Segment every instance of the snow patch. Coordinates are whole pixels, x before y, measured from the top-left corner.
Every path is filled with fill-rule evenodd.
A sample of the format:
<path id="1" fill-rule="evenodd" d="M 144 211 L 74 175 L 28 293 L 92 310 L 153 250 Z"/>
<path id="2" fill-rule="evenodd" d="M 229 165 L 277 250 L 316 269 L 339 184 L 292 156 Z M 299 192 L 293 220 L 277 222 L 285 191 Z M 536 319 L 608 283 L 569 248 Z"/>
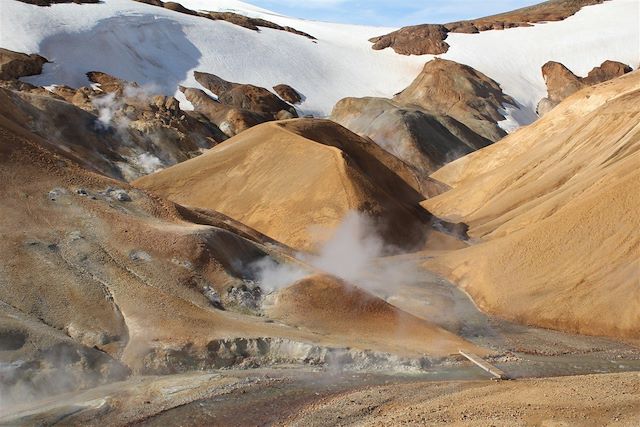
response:
<path id="1" fill-rule="evenodd" d="M 345 97 L 377 96 L 389 98 L 409 85 L 432 55 L 406 56 L 395 54 L 391 48 L 374 52 L 368 39 L 395 30 L 391 28 L 326 23 L 290 18 L 237 0 L 185 0 L 181 2 L 187 8 L 220 11 L 227 10 L 269 20 L 283 26 L 290 26 L 318 37 L 316 42 L 295 34 L 264 28 L 256 32 L 222 21 L 214 21 L 128 0 L 108 0 L 95 4 L 57 4 L 44 8 L 15 1 L 3 1 L 0 17 L 0 47 L 27 53 L 39 53 L 54 62 L 45 64 L 43 74 L 24 79 L 36 85 L 64 84 L 74 87 L 87 85 L 86 71 L 97 70 L 141 84 L 155 84 L 160 94 L 176 96 L 185 111 L 194 108 L 176 90 L 178 85 L 200 87 L 192 75 L 195 70 L 213 73 L 227 80 L 270 88 L 286 82 L 307 97 L 298 108 L 302 115 L 328 116 L 337 101 Z M 640 27 L 638 23 L 640 3 L 636 0 L 611 0 L 602 4 L 586 7 L 566 20 L 498 31 L 487 31 L 476 34 L 450 33 L 446 41 L 451 47 L 442 57 L 471 66 L 499 83 L 505 92 L 517 101 L 519 109 L 505 108 L 507 119 L 500 125 L 510 130 L 534 120 L 536 104 L 547 94 L 540 67 L 549 60 L 561 62 L 577 74 L 584 74 L 607 59 L 627 63 L 635 69 L 640 63 Z"/>
<path id="2" fill-rule="evenodd" d="M 523 125 L 534 122 L 538 117 L 536 113 L 527 108 L 523 108 L 504 102 L 503 107 L 499 112 L 506 118 L 504 120 L 497 122 L 498 126 L 506 132 L 511 133 L 513 132 Z"/>

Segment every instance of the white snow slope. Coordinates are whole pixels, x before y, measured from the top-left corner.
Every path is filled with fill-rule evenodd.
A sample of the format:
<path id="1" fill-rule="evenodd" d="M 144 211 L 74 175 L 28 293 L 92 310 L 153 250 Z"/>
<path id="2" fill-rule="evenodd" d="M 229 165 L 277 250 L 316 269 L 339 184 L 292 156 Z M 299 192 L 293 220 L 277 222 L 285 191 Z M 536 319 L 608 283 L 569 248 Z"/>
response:
<path id="1" fill-rule="evenodd" d="M 191 16 L 128 0 L 106 0 L 98 4 L 61 4 L 41 8 L 13 0 L 0 0 L 0 47 L 27 53 L 39 53 L 54 62 L 45 66 L 43 74 L 25 79 L 37 85 L 65 84 L 76 87 L 89 84 L 84 73 L 91 70 L 103 71 L 121 78 L 149 85 L 166 94 L 175 94 L 178 85 L 200 87 L 193 78 L 193 70 L 212 73 L 232 81 L 253 84 L 269 88 L 280 83 L 290 84 L 306 97 L 300 108 L 303 113 L 326 116 L 339 99 L 349 96 L 391 96 L 403 89 L 417 76 L 423 66 L 432 56 L 405 56 L 396 54 L 390 49 L 374 51 L 367 39 L 395 30 L 391 28 L 356 26 L 309 21 L 285 17 L 237 0 L 182 0 L 184 7 L 200 10 L 227 10 L 267 19 L 282 25 L 288 25 L 317 37 L 317 43 L 298 35 L 266 28 L 256 32 L 225 22 Z M 611 0 L 599 5 L 587 7 L 565 21 L 540 24 L 529 27 L 469 34 L 450 34 L 447 41 L 452 47 L 443 57 L 472 66 L 500 83 L 504 91 L 518 101 L 521 109 L 507 108 L 508 118 L 504 123 L 504 128 L 511 129 L 535 120 L 535 105 L 547 92 L 539 69 L 549 60 L 560 61 L 580 76 L 607 59 L 620 61 L 637 68 L 640 62 L 640 0 Z"/>

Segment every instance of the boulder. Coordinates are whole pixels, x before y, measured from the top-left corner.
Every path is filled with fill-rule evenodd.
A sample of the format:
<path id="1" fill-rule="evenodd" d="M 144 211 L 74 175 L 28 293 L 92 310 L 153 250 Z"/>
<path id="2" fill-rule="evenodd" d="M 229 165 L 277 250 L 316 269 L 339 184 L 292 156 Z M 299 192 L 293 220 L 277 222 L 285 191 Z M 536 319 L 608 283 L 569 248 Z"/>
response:
<path id="1" fill-rule="evenodd" d="M 547 113 L 565 99 L 576 92 L 586 87 L 601 83 L 623 75 L 632 71 L 631 67 L 621 62 L 606 60 L 599 66 L 593 68 L 586 77 L 581 77 L 577 76 L 564 65 L 554 61 L 550 61 L 543 65 L 542 72 L 547 88 L 547 97 L 542 99 L 538 104 L 537 109 L 537 113 L 541 116 Z"/>
<path id="2" fill-rule="evenodd" d="M 297 104 L 301 102 L 302 98 L 300 94 L 295 89 L 290 86 L 286 84 L 280 84 L 273 87 L 273 89 L 280 98 L 287 102 L 291 104 Z"/>
<path id="3" fill-rule="evenodd" d="M 445 26 L 437 24 L 424 24 L 415 26 L 405 27 L 388 34 L 370 39 L 373 44 L 372 48 L 375 50 L 381 50 L 389 47 L 393 48 L 396 53 L 407 55 L 441 54 L 447 52 L 449 46 L 445 41 L 448 31 Z"/>
<path id="4" fill-rule="evenodd" d="M 196 81 L 216 95 L 220 103 L 225 105 L 250 111 L 268 116 L 274 119 L 280 111 L 287 111 L 294 117 L 298 117 L 294 107 L 285 102 L 273 93 L 264 88 L 248 84 L 242 84 L 227 81 L 215 75 L 207 73 L 195 71 L 194 74 Z"/>
<path id="5" fill-rule="evenodd" d="M 45 58 L 36 54 L 27 54 L 13 51 L 6 49 L 0 48 L 0 80 L 10 80 L 22 77 L 41 74 L 43 65 L 49 61 Z"/>

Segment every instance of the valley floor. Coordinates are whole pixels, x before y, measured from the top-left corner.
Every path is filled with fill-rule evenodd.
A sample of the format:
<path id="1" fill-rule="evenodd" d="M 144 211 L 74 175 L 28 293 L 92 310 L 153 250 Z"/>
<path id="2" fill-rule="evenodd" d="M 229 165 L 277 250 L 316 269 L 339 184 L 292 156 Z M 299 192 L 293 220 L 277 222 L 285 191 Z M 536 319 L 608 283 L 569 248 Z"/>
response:
<path id="1" fill-rule="evenodd" d="M 110 426 L 133 425 L 161 426 L 172 425 L 210 425 L 233 426 L 260 425 L 471 425 L 637 425 L 640 420 L 640 350 L 636 343 L 626 344 L 602 338 L 579 336 L 514 324 L 482 314 L 461 291 L 440 278 L 423 271 L 419 283 L 405 283 L 390 292 L 379 291 L 379 296 L 418 316 L 427 316 L 431 310 L 450 314 L 437 321 L 475 344 L 493 350 L 488 359 L 515 380 L 492 382 L 487 374 L 461 358 L 452 357 L 442 360 L 423 370 L 398 372 L 341 370 L 342 366 L 266 365 L 248 369 L 237 368 L 159 376 L 132 377 L 125 381 L 61 395 L 42 401 L 27 403 L 0 411 L 0 425 L 93 425 Z M 379 262 L 400 263 L 403 259 L 389 258 Z"/>
<path id="2" fill-rule="evenodd" d="M 640 423 L 640 373 L 633 372 L 527 379 L 493 382 L 481 378 L 482 374 L 463 369 L 463 375 L 469 379 L 442 381 L 442 377 L 461 375 L 453 371 L 413 375 L 333 373 L 299 368 L 236 370 L 136 378 L 86 391 L 62 396 L 1 418 L 0 425 L 94 425 L 109 426 L 132 425 L 156 426 L 177 425 L 211 425 L 232 426 L 265 425 L 319 426 L 324 425 L 536 425 L 561 426 L 610 425 L 631 426 Z"/>

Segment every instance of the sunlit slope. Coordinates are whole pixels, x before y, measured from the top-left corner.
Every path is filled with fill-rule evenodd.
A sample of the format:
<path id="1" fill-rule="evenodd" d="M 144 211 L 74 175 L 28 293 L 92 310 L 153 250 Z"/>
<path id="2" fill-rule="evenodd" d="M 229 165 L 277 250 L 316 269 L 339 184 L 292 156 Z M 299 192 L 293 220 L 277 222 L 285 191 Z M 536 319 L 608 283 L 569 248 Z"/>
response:
<path id="1" fill-rule="evenodd" d="M 152 190 L 172 200 L 186 205 L 217 210 L 277 240 L 297 249 L 314 249 L 323 236 L 335 228 L 349 211 L 359 211 L 377 219 L 386 241 L 400 247 L 409 247 L 422 241 L 430 216 L 419 204 L 423 197 L 385 164 L 388 155 L 373 143 L 328 120 L 298 119 L 281 122 L 261 124 L 230 139 L 199 157 L 137 180 L 134 185 Z"/>
<path id="2" fill-rule="evenodd" d="M 452 190 L 422 204 L 439 216 L 463 220 L 470 225 L 469 235 L 483 240 L 473 247 L 449 254 L 434 263 L 468 291 L 483 309 L 526 323 L 590 334 L 637 338 L 640 334 L 640 190 L 640 73 L 636 72 L 575 94 L 534 125 L 522 129 L 495 145 L 445 167 L 433 176 L 456 186 Z"/>

